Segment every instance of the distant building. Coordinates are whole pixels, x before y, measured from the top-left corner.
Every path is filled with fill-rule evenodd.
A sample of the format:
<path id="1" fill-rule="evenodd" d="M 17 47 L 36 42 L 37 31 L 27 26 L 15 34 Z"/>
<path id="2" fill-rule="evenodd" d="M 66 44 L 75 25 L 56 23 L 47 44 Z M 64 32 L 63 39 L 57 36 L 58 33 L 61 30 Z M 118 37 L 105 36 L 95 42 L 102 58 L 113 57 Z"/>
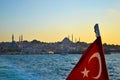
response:
<path id="1" fill-rule="evenodd" d="M 73 41 L 73 33 L 72 35 L 72 43 Z"/>
<path id="2" fill-rule="evenodd" d="M 79 43 L 80 41 L 80 36 L 79 38 Z"/>
<path id="3" fill-rule="evenodd" d="M 19 44 L 21 41 L 21 37 L 19 35 Z"/>
<path id="4" fill-rule="evenodd" d="M 62 40 L 62 44 L 67 44 L 67 45 L 72 43 L 72 41 L 68 40 L 70 39 L 66 37 Z"/>
<path id="5" fill-rule="evenodd" d="M 12 34 L 12 42 L 14 42 L 14 34 Z"/>
<path id="6" fill-rule="evenodd" d="M 19 49 L 19 48 L 17 44 L 14 39 L 14 34 L 12 34 L 12 39 L 11 46 L 7 48 L 11 51 L 15 51 Z"/>
<path id="7" fill-rule="evenodd" d="M 20 35 L 19 38 L 19 42 L 22 42 L 23 40 L 23 35 Z"/>
<path id="8" fill-rule="evenodd" d="M 14 38 L 14 34 L 12 34 L 12 38 L 11 47 L 15 46 L 16 44 Z"/>
<path id="9" fill-rule="evenodd" d="M 21 35 L 21 43 L 23 40 L 23 35 Z"/>

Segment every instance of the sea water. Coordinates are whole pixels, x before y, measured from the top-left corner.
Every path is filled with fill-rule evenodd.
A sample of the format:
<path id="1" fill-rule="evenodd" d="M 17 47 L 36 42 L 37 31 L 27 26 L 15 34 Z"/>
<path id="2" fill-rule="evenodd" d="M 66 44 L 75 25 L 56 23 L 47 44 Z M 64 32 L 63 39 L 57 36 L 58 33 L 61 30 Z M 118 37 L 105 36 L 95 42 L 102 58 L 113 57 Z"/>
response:
<path id="1" fill-rule="evenodd" d="M 78 61 L 81 56 L 81 54 L 66 54 L 68 55 L 60 54 L 43 54 L 41 55 L 0 55 L 0 80 L 65 80 L 67 76 Z M 120 80 L 120 54 L 116 54 L 112 53 L 114 54 L 105 55 L 106 57 L 108 67 L 109 71 L 110 80 Z"/>

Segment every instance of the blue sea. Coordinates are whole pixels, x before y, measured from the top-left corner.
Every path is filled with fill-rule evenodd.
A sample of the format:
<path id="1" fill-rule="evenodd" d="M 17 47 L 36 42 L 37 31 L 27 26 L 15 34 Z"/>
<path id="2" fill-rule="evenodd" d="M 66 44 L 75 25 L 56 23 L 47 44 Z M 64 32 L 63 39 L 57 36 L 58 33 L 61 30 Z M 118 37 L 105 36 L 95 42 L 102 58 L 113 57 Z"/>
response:
<path id="1" fill-rule="evenodd" d="M 67 55 L 61 54 L 41 54 L 39 55 L 0 55 L 0 80 L 65 80 L 67 76 L 78 61 L 81 56 L 81 54 L 65 54 Z M 110 80 L 120 80 L 120 54 L 116 54 L 112 53 L 114 54 L 105 55 L 106 57 L 108 67 L 109 71 Z"/>

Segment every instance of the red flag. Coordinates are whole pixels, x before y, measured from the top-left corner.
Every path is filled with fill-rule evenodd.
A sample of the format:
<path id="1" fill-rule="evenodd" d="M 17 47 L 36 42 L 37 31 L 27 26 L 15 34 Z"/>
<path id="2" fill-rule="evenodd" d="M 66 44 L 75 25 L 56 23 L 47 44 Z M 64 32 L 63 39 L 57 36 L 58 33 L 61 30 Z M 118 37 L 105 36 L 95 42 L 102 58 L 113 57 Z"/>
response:
<path id="1" fill-rule="evenodd" d="M 80 60 L 79 61 L 68 76 L 66 80 L 109 80 L 108 72 L 105 59 L 103 48 L 101 41 L 101 37 L 98 37 L 89 47 L 83 54 Z"/>

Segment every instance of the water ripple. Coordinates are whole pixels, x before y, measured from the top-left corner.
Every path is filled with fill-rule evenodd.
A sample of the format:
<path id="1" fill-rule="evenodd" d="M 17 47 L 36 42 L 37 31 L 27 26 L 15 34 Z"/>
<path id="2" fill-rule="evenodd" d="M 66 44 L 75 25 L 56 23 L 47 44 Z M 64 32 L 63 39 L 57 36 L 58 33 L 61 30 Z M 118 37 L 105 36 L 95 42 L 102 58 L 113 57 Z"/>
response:
<path id="1" fill-rule="evenodd" d="M 1 55 L 0 58 L 0 80 L 65 80 L 67 76 L 78 61 L 81 55 L 77 54 L 63 55 L 55 54 L 53 55 L 47 54 L 43 55 Z M 120 80 L 120 54 L 114 54 L 116 55 L 111 54 L 113 55 L 106 55 L 106 58 L 109 71 L 110 79 L 113 80 Z"/>

